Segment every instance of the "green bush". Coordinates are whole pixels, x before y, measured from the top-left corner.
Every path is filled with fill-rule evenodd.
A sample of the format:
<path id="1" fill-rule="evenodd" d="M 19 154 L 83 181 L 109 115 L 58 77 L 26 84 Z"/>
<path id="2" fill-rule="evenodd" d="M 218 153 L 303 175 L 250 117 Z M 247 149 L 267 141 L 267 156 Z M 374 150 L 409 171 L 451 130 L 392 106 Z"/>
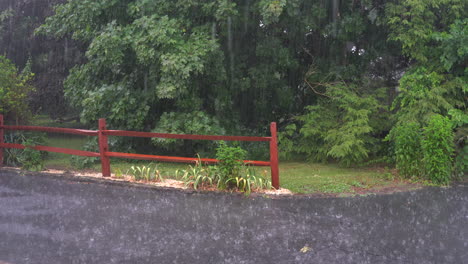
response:
<path id="1" fill-rule="evenodd" d="M 297 123 L 288 125 L 280 135 L 281 151 L 290 154 L 296 153 L 307 156 L 310 160 L 321 162 L 336 161 L 345 166 L 350 166 L 362 163 L 375 154 L 373 150 L 376 139 L 374 134 L 379 132 L 376 125 L 384 114 L 382 110 L 383 106 L 377 101 L 378 96 L 371 93 L 361 94 L 357 93 L 358 86 L 340 82 L 331 84 L 324 84 L 325 91 L 322 97 L 318 99 L 316 104 L 305 107 L 305 113 L 294 118 Z"/>
<path id="2" fill-rule="evenodd" d="M 454 153 L 454 141 L 453 143 L 454 135 L 452 129 L 452 123 L 448 117 L 444 117 L 440 115 L 433 115 L 430 119 L 427 126 L 424 129 L 422 142 L 423 159 L 425 172 L 431 181 L 442 184 L 447 184 L 450 182 L 452 173 L 452 156 Z"/>
<path id="3" fill-rule="evenodd" d="M 225 188 L 230 179 L 238 177 L 243 177 L 240 175 L 243 164 L 243 160 L 245 160 L 247 155 L 247 151 L 238 146 L 234 147 L 229 146 L 224 142 L 220 142 L 218 147 L 216 150 L 216 157 L 219 161 L 218 167 L 221 177 L 220 182 L 221 180 L 221 188 Z"/>
<path id="4" fill-rule="evenodd" d="M 39 171 L 43 170 L 44 166 L 44 158 L 40 151 L 33 149 L 33 148 L 36 144 L 36 142 L 32 139 L 28 139 L 22 144 L 26 146 L 19 158 L 23 168 L 27 170 Z"/>
<path id="5" fill-rule="evenodd" d="M 22 144 L 26 146 L 26 149 L 21 149 L 5 148 L 5 162 L 7 166 L 18 167 L 20 166 L 28 170 L 42 170 L 44 167 L 44 160 L 47 154 L 47 152 L 40 151 L 30 148 L 36 145 L 44 145 L 45 141 L 45 137 L 44 134 L 38 134 L 28 133 L 17 132 L 13 133 L 9 133 L 5 134 L 4 139 L 6 143 L 11 143 Z"/>
<path id="6" fill-rule="evenodd" d="M 415 176 L 421 176 L 423 167 L 422 161 L 421 136 L 419 124 L 413 122 L 405 123 L 400 125 L 393 131 L 394 135 L 394 142 L 395 154 L 396 166 L 398 170 L 401 175 L 409 178 Z"/>
<path id="7" fill-rule="evenodd" d="M 457 177 L 462 177 L 468 175 L 468 108 L 464 111 L 456 109 L 452 109 L 449 113 L 450 116 L 455 129 L 455 149 L 454 170 L 453 174 Z"/>

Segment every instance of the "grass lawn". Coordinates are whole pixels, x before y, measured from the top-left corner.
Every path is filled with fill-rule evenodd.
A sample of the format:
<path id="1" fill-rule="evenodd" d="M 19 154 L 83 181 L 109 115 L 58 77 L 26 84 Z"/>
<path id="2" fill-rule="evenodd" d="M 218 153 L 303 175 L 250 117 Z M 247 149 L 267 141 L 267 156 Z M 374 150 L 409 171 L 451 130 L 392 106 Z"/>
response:
<path id="1" fill-rule="evenodd" d="M 396 180 L 390 171 L 382 168 L 343 168 L 333 164 L 322 164 L 303 162 L 280 162 L 280 183 L 281 187 L 288 189 L 295 193 L 301 193 L 305 194 L 310 193 L 355 193 L 360 191 L 376 190 L 384 188 L 397 188 L 400 186 L 408 185 L 408 182 Z M 112 173 L 120 172 L 125 173 L 134 165 L 141 166 L 146 166 L 156 163 L 164 178 L 174 178 L 176 169 L 185 169 L 189 166 L 188 164 L 125 160 L 111 158 L 111 169 Z M 50 133 L 47 139 L 47 145 L 57 147 L 61 147 L 77 149 L 81 149 L 88 137 L 84 136 L 79 136 Z M 66 154 L 54 153 L 49 153 L 45 164 L 47 168 L 52 168 L 70 170 L 75 170 L 70 163 L 71 156 Z M 39 116 L 34 123 L 35 125 L 48 126 L 57 126 L 57 123 L 52 123 L 47 117 Z M 271 170 L 267 167 L 257 167 L 258 174 L 269 177 Z M 95 163 L 91 169 L 96 171 L 100 171 L 100 163 Z M 67 124 L 63 126 L 69 127 L 79 126 L 79 124 Z"/>

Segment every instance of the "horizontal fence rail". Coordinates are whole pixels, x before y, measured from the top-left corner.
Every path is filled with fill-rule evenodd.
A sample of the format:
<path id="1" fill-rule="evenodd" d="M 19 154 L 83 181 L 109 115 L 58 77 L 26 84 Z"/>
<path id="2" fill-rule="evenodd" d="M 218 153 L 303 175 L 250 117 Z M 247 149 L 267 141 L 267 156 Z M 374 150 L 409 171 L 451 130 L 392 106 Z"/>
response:
<path id="1" fill-rule="evenodd" d="M 3 148 L 13 148 L 20 149 L 31 148 L 42 151 L 61 153 L 80 156 L 93 157 L 100 157 L 101 161 L 102 177 L 108 177 L 111 175 L 110 168 L 110 157 L 130 159 L 164 161 L 162 162 L 196 163 L 200 161 L 205 164 L 217 164 L 220 160 L 207 158 L 198 158 L 166 156 L 113 152 L 109 151 L 108 140 L 108 136 L 142 137 L 151 138 L 163 138 L 193 140 L 232 141 L 247 141 L 270 142 L 270 161 L 266 161 L 244 160 L 243 163 L 255 166 L 269 166 L 271 170 L 271 179 L 273 187 L 279 189 L 279 177 L 278 156 L 276 122 L 271 123 L 270 127 L 271 137 L 232 136 L 175 134 L 114 130 L 106 130 L 106 119 L 99 119 L 98 130 L 89 130 L 65 128 L 44 127 L 36 126 L 14 126 L 4 125 L 3 116 L 0 114 L 0 166 L 3 166 Z M 4 130 L 36 131 L 43 132 L 63 133 L 87 136 L 98 136 L 99 152 L 94 152 L 71 149 L 37 145 L 29 147 L 21 144 L 9 143 L 4 143 Z"/>

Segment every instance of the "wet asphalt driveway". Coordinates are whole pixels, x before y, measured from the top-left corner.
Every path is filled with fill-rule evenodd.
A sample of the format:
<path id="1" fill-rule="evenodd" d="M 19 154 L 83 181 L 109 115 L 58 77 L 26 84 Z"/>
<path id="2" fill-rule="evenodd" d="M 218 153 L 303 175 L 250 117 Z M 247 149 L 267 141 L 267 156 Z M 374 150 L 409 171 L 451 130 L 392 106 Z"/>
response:
<path id="1" fill-rule="evenodd" d="M 417 191 L 387 195 L 350 198 L 322 198 L 300 197 L 275 199 L 260 197 L 245 198 L 241 195 L 189 192 L 80 181 L 52 176 L 24 175 L 0 169 L 0 263 L 224 263 L 454 263 L 467 263 L 468 257 L 468 186 L 463 184 L 450 188 L 429 188 Z"/>

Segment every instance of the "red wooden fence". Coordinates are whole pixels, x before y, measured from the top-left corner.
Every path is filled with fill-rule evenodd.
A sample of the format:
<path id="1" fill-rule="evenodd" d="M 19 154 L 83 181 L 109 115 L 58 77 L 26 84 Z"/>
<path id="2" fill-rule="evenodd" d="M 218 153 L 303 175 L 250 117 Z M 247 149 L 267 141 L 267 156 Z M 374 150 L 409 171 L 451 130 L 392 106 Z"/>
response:
<path id="1" fill-rule="evenodd" d="M 242 162 L 257 166 L 269 166 L 271 169 L 271 179 L 273 187 L 279 189 L 279 179 L 278 156 L 276 122 L 270 124 L 271 137 L 231 136 L 201 135 L 172 134 L 115 130 L 107 130 L 105 119 L 99 119 L 98 130 L 91 130 L 30 126 L 10 126 L 4 125 L 3 119 L 3 115 L 0 115 L 0 166 L 3 166 L 3 148 L 13 148 L 22 149 L 27 148 L 22 144 L 4 143 L 4 130 L 18 130 L 47 132 L 64 133 L 98 137 L 99 147 L 99 152 L 93 152 L 71 149 L 37 145 L 33 148 L 37 150 L 89 157 L 100 157 L 103 178 L 111 176 L 110 169 L 110 157 L 146 160 L 152 160 L 168 162 L 195 163 L 200 159 L 196 158 L 166 156 L 150 155 L 126 153 L 114 152 L 109 151 L 108 140 L 108 136 L 125 136 L 134 137 L 183 139 L 194 140 L 213 140 L 236 141 L 261 141 L 270 143 L 270 161 L 263 161 L 245 160 Z M 200 160 L 206 164 L 215 164 L 219 162 L 217 159 L 201 158 Z"/>

